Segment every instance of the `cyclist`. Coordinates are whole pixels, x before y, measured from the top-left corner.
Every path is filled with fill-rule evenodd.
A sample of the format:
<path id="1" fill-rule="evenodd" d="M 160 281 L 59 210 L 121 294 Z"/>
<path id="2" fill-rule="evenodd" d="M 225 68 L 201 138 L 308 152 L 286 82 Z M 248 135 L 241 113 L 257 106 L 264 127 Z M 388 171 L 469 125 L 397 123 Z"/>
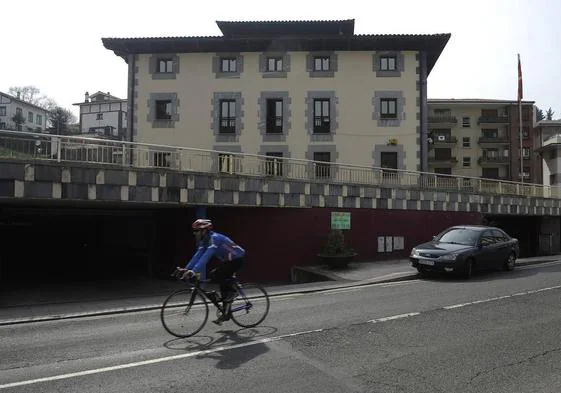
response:
<path id="1" fill-rule="evenodd" d="M 224 321 L 228 320 L 229 318 L 231 304 L 236 294 L 236 290 L 228 280 L 233 278 L 234 273 L 243 266 L 243 259 L 245 256 L 245 250 L 240 246 L 233 242 L 230 238 L 223 234 L 213 231 L 213 225 L 210 219 L 197 219 L 192 224 L 193 233 L 197 241 L 197 250 L 191 259 L 184 268 L 176 268 L 183 273 L 181 279 L 186 279 L 198 275 L 204 274 L 207 264 L 212 257 L 215 257 L 222 262 L 219 267 L 213 269 L 210 273 L 211 280 L 219 284 L 224 308 L 224 313 L 218 319 L 213 322 L 219 325 Z"/>

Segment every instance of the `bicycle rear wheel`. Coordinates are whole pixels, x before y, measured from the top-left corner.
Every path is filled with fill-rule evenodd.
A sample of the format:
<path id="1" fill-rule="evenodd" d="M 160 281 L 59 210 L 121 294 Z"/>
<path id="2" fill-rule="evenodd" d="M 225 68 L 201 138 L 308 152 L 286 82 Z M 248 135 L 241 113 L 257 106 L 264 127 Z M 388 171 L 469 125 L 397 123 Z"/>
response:
<path id="1" fill-rule="evenodd" d="M 162 324 L 166 331 L 172 335 L 180 338 L 184 338 L 192 336 L 199 332 L 204 326 L 208 318 L 209 310 L 208 304 L 205 298 L 201 295 L 197 289 L 181 289 L 171 293 L 164 302 L 162 306 L 160 315 Z"/>
<path id="2" fill-rule="evenodd" d="M 268 295 L 266 291 L 261 285 L 253 283 L 245 283 L 240 285 L 237 296 L 232 303 L 231 310 L 231 317 L 235 324 L 241 327 L 254 327 L 260 324 L 266 317 L 269 311 L 270 304 Z"/>

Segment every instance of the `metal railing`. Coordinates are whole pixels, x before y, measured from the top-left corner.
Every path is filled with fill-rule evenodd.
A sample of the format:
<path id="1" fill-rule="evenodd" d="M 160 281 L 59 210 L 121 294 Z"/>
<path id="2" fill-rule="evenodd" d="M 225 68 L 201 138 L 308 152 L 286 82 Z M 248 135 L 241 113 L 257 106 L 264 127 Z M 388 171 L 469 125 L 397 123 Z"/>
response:
<path id="1" fill-rule="evenodd" d="M 224 173 L 263 178 L 310 181 L 348 185 L 373 186 L 440 191 L 447 191 L 561 199 L 561 187 L 508 181 L 401 170 L 299 159 L 276 157 L 261 155 L 151 144 L 126 142 L 78 136 L 68 136 L 0 130 L 0 158 L 26 161 L 41 160 L 106 165 L 110 166 L 163 169 L 173 171 L 208 173 Z"/>

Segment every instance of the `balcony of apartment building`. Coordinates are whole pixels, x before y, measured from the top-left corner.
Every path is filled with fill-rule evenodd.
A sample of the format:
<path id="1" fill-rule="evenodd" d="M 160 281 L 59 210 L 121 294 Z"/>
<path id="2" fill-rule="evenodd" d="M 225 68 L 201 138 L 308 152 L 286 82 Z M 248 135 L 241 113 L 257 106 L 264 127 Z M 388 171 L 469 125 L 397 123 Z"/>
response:
<path id="1" fill-rule="evenodd" d="M 510 144 L 507 133 L 505 127 L 501 128 L 483 128 L 481 131 L 481 135 L 479 138 L 478 143 L 483 147 L 487 146 L 508 145 Z"/>
<path id="2" fill-rule="evenodd" d="M 449 148 L 454 147 L 457 143 L 457 138 L 451 135 L 451 129 L 431 129 L 429 133 L 430 139 L 429 148 L 447 147 Z"/>
<path id="3" fill-rule="evenodd" d="M 452 155 L 452 148 L 434 148 L 432 154 L 428 158 L 429 165 L 433 166 L 444 167 L 451 167 L 456 165 L 458 161 L 457 158 Z"/>
<path id="4" fill-rule="evenodd" d="M 447 126 L 452 127 L 456 125 L 458 121 L 456 116 L 453 116 L 450 109 L 434 109 L 428 116 L 428 122 L 429 126 Z"/>
<path id="5" fill-rule="evenodd" d="M 482 168 L 482 173 L 481 177 L 486 179 L 499 180 L 510 180 L 509 173 L 509 169 L 508 167 L 500 168 L 498 167 L 494 168 L 490 167 L 488 168 Z"/>
<path id="6" fill-rule="evenodd" d="M 509 124 L 509 120 L 508 111 L 504 110 L 499 111 L 499 109 L 482 109 L 481 115 L 478 119 L 478 124 L 482 127 L 492 126 L 490 127 L 501 125 L 505 126 Z"/>
<path id="7" fill-rule="evenodd" d="M 509 149 L 502 149 L 502 151 L 499 149 L 484 149 L 482 155 L 478 161 L 479 165 L 483 167 L 501 167 L 510 165 Z"/>

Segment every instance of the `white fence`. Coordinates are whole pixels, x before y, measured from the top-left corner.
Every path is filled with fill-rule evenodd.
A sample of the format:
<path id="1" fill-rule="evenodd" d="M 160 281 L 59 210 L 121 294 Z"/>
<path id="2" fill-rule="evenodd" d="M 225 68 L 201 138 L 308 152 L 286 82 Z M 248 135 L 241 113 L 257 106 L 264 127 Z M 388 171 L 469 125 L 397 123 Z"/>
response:
<path id="1" fill-rule="evenodd" d="M 226 173 L 246 176 L 326 182 L 336 184 L 381 186 L 397 188 L 488 194 L 561 199 L 561 187 L 486 179 L 397 170 L 337 163 L 330 163 L 298 159 L 280 158 L 250 154 L 228 152 L 161 145 L 134 143 L 76 136 L 65 136 L 0 130 L 0 158 L 8 158 L 27 161 L 32 160 L 50 160 L 60 162 L 76 162 L 128 167 L 150 168 L 207 173 Z"/>

